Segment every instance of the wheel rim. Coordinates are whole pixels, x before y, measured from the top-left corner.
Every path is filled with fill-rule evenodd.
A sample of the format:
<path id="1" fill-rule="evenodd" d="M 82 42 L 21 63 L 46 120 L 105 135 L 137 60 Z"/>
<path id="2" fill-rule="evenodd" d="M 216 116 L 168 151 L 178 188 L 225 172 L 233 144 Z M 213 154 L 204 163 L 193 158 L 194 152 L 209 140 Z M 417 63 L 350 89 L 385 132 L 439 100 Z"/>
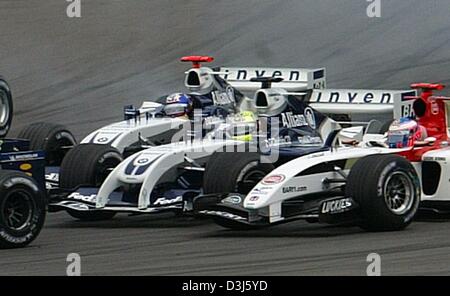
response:
<path id="1" fill-rule="evenodd" d="M 2 90 L 1 92 L 0 90 L 0 126 L 2 126 L 6 125 L 9 119 L 9 111 L 10 109 L 8 97 L 6 93 Z"/>
<path id="2" fill-rule="evenodd" d="M 5 225 L 12 230 L 19 231 L 24 229 L 28 227 L 31 223 L 32 218 L 35 207 L 32 197 L 27 191 L 23 190 L 14 190 L 7 195 L 4 201 L 3 212 L 3 216 L 5 221 Z"/>
<path id="3" fill-rule="evenodd" d="M 414 199 L 413 197 L 415 193 L 414 190 L 414 186 L 412 181 L 406 173 L 402 172 L 393 172 L 388 178 L 385 184 L 384 191 L 385 202 L 389 210 L 393 213 L 397 215 L 401 215 L 409 211 L 413 204 Z"/>
<path id="4" fill-rule="evenodd" d="M 244 168 L 239 175 L 236 184 L 242 183 L 251 184 L 249 187 L 254 187 L 258 183 L 266 176 L 266 172 L 257 168 L 259 163 L 256 161 L 250 163 L 244 167 Z M 243 190 L 239 190 L 239 186 L 236 186 L 235 190 L 239 193 L 243 194 L 247 194 L 249 192 L 238 192 Z"/>

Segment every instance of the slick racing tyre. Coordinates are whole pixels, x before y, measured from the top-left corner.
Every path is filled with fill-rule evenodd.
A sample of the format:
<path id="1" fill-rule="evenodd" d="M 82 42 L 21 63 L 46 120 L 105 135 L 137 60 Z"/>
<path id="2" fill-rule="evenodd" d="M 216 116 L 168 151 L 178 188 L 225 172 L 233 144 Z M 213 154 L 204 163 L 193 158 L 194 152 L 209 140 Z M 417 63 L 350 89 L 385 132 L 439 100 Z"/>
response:
<path id="1" fill-rule="evenodd" d="M 51 166 L 60 166 L 67 152 L 76 145 L 76 139 L 68 129 L 62 125 L 42 122 L 32 124 L 24 128 L 19 134 L 19 138 L 30 140 L 30 150 L 44 150 L 46 157 L 46 165 Z"/>
<path id="2" fill-rule="evenodd" d="M 363 158 L 357 161 L 351 170 L 347 180 L 346 191 L 346 196 L 353 198 L 360 205 L 362 218 L 360 226 L 364 229 L 371 231 L 390 231 L 401 230 L 407 227 L 412 221 L 418 210 L 421 191 L 419 178 L 416 171 L 409 161 L 402 157 L 395 155 L 371 155 Z"/>
<path id="3" fill-rule="evenodd" d="M 238 152 L 234 153 L 226 152 L 216 152 L 211 157 L 206 166 L 204 177 L 203 189 L 205 194 L 216 193 L 240 193 L 245 195 L 249 193 L 252 188 L 268 174 L 275 169 L 274 165 L 270 163 L 261 163 L 261 154 L 254 152 Z"/>
<path id="4" fill-rule="evenodd" d="M 4 170 L 0 170 L 0 249 L 24 247 L 30 243 L 38 236 L 44 224 L 46 212 L 45 195 L 39 188 L 34 179 L 21 172 Z"/>
<path id="5" fill-rule="evenodd" d="M 247 195 L 253 187 L 274 169 L 274 165 L 269 163 L 261 163 L 261 154 L 249 152 L 238 152 L 234 153 L 226 152 L 216 152 L 211 157 L 207 164 L 204 176 L 204 183 L 203 188 L 205 194 L 216 193 L 239 193 L 243 195 Z M 234 230 L 249 230 L 262 228 L 269 225 L 249 225 L 218 217 L 214 217 L 213 221 L 222 227 Z"/>
<path id="6" fill-rule="evenodd" d="M 112 170 L 123 160 L 122 156 L 118 150 L 107 145 L 91 144 L 82 144 L 76 146 L 68 152 L 61 165 L 60 170 L 60 188 L 73 189 L 81 185 L 96 187 L 100 187 L 103 182 Z M 81 220 L 94 221 L 111 219 L 116 214 L 113 212 L 84 212 L 68 210 L 68 213 L 73 217 Z"/>
<path id="7" fill-rule="evenodd" d="M 0 76 L 0 139 L 6 136 L 10 128 L 13 115 L 13 105 L 11 92 L 9 87 L 6 81 Z"/>

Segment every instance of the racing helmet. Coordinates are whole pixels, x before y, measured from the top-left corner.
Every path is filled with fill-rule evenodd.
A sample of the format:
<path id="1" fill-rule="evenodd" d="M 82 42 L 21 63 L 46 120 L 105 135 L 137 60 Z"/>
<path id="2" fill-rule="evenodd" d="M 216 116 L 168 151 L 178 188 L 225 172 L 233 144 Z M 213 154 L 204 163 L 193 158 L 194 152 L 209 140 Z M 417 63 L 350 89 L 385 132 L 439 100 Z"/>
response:
<path id="1" fill-rule="evenodd" d="M 175 93 L 168 96 L 167 96 L 164 108 L 164 113 L 168 116 L 175 117 L 188 116 L 192 113 L 193 109 L 193 102 L 190 96 L 186 94 L 180 93 Z"/>
<path id="2" fill-rule="evenodd" d="M 414 120 L 408 117 L 404 117 L 399 120 L 395 120 L 391 125 L 388 131 L 388 146 L 391 148 L 402 148 L 409 147 L 413 146 L 415 141 L 422 141 L 426 136 L 426 130 L 421 126 Z"/>

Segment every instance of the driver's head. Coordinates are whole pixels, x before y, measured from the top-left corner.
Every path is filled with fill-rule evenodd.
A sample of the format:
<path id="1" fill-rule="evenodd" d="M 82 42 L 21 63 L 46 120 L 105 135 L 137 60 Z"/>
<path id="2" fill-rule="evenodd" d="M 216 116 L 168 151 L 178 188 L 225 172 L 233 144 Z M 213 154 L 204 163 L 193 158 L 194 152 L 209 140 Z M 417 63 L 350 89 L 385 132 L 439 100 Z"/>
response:
<path id="1" fill-rule="evenodd" d="M 426 137 L 426 129 L 421 126 L 414 120 L 408 117 L 404 117 L 394 121 L 391 125 L 388 132 L 388 144 L 390 148 L 402 148 L 409 147 L 413 146 L 415 141 L 423 141 Z"/>
<path id="2" fill-rule="evenodd" d="M 181 93 L 175 93 L 168 96 L 167 96 L 164 108 L 164 113 L 168 116 L 175 117 L 188 116 L 192 113 L 193 109 L 193 103 L 191 98 L 189 95 Z"/>

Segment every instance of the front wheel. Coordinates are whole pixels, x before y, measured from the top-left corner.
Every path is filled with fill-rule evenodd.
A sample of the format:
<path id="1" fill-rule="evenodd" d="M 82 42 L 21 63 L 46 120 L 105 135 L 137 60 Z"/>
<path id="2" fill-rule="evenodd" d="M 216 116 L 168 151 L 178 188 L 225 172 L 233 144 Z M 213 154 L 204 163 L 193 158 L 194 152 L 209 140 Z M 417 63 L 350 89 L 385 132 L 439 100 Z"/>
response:
<path id="1" fill-rule="evenodd" d="M 212 156 L 207 164 L 204 176 L 204 182 L 203 189 L 205 194 L 218 193 L 238 193 L 246 196 L 261 180 L 275 168 L 272 163 L 263 163 L 261 154 L 254 152 L 238 152 L 234 153 L 226 152 L 215 152 Z M 253 225 L 245 224 L 218 217 L 213 219 L 215 223 L 225 228 L 236 230 L 245 230 L 260 229 L 269 225 Z"/>
<path id="2" fill-rule="evenodd" d="M 392 231 L 404 229 L 411 223 L 418 210 L 421 191 L 419 178 L 416 171 L 409 161 L 402 157 L 395 155 L 371 155 L 358 160 L 353 167 L 348 177 L 346 188 L 346 195 L 353 198 L 360 206 L 362 219 L 360 226 L 364 229 L 371 231 Z"/>
<path id="3" fill-rule="evenodd" d="M 207 164 L 204 176 L 204 183 L 203 188 L 205 194 L 216 193 L 238 193 L 246 195 L 255 186 L 268 174 L 276 167 L 271 163 L 265 163 L 261 162 L 263 156 L 261 154 L 254 152 L 238 152 L 234 153 L 226 152 L 216 152 L 211 157 Z"/>
<path id="4" fill-rule="evenodd" d="M 19 133 L 19 138 L 30 140 L 30 150 L 41 150 L 45 152 L 46 166 L 60 166 L 67 152 L 76 145 L 76 140 L 72 133 L 63 125 L 43 122 L 38 123 L 34 123 L 27 126 Z"/>
<path id="5" fill-rule="evenodd" d="M 16 248 L 23 247 L 31 243 L 39 234 L 44 224 L 46 211 L 45 206 L 45 197 L 43 193 L 39 188 L 35 180 L 21 172 L 4 170 L 0 172 L 0 249 L 11 248 Z"/>
<path id="6" fill-rule="evenodd" d="M 61 165 L 60 172 L 60 188 L 73 189 L 82 185 L 96 187 L 100 187 L 111 171 L 123 160 L 122 156 L 118 150 L 112 147 L 106 145 L 92 144 L 82 144 L 76 146 L 68 152 Z M 95 221 L 111 219 L 115 216 L 116 212 L 105 212 L 101 211 L 95 212 L 84 212 L 72 210 L 68 210 L 69 215 L 77 219 L 85 221 Z"/>

